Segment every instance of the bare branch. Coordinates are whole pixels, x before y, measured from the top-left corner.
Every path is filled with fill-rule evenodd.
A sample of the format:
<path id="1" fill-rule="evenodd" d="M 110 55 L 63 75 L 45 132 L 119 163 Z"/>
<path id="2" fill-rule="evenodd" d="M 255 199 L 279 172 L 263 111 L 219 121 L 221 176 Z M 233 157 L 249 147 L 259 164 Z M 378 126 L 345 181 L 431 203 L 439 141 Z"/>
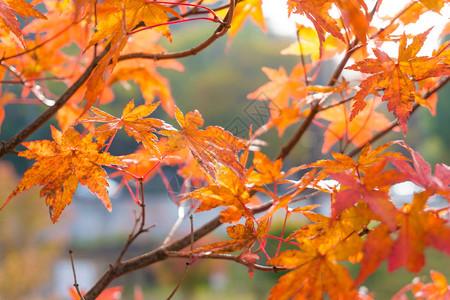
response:
<path id="1" fill-rule="evenodd" d="M 79 285 L 77 281 L 76 273 L 74 263 L 73 255 L 73 251 L 71 250 L 69 250 L 69 254 L 72 268 L 74 279 L 74 286 L 80 299 L 85 300 L 85 299 L 82 294 L 79 288 Z"/>

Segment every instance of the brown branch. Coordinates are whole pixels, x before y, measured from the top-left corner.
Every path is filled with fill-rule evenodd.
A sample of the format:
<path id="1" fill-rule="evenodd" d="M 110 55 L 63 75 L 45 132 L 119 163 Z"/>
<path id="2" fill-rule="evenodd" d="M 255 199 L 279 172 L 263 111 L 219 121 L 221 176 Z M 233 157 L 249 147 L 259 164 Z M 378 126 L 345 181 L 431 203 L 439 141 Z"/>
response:
<path id="1" fill-rule="evenodd" d="M 59 97 L 55 104 L 42 114 L 34 121 L 8 141 L 7 142 L 3 142 L 0 148 L 0 158 L 9 153 L 15 153 L 15 148 L 34 132 L 50 119 L 70 98 L 87 80 L 99 62 L 106 54 L 110 48 L 108 45 L 90 64 L 76 82 L 69 87 L 63 95 Z M 213 34 L 209 38 L 199 45 L 191 49 L 175 53 L 161 54 L 147 54 L 141 53 L 125 55 L 119 58 L 119 60 L 123 60 L 135 58 L 168 59 L 185 57 L 194 55 L 205 49 L 219 38 L 226 34 L 226 33 L 230 27 L 235 7 L 235 1 L 233 0 L 230 3 L 228 12 L 224 19 L 224 24 L 219 25 Z"/>
<path id="2" fill-rule="evenodd" d="M 0 158 L 4 156 L 9 153 L 14 153 L 16 147 L 21 143 L 39 128 L 45 124 L 75 93 L 87 80 L 99 62 L 106 54 L 109 50 L 109 47 L 106 47 L 91 63 L 86 69 L 83 73 L 56 101 L 54 105 L 50 107 L 30 124 L 18 133 L 7 142 L 3 142 L 0 148 Z"/>
<path id="3" fill-rule="evenodd" d="M 212 220 L 193 232 L 193 234 L 189 234 L 165 246 L 161 246 L 152 251 L 125 261 L 110 267 L 90 290 L 84 296 L 86 300 L 94 299 L 115 279 L 127 273 L 146 267 L 169 258 L 168 252 L 173 251 L 180 251 L 206 235 L 213 231 L 221 225 L 220 216 L 218 216 Z M 251 209 L 253 213 L 263 212 L 272 206 L 273 202 L 269 201 L 255 208 Z"/>
<path id="4" fill-rule="evenodd" d="M 79 288 L 79 283 L 78 285 L 76 274 L 74 262 L 73 255 L 73 251 L 71 250 L 69 250 L 69 254 L 72 268 L 74 280 L 74 284 L 73 285 L 75 288 L 77 293 L 80 298 L 80 299 L 85 300 L 85 299 L 82 294 Z"/>
<path id="5" fill-rule="evenodd" d="M 22 56 L 23 55 L 34 51 L 45 45 L 53 40 L 59 36 L 64 33 L 72 26 L 78 23 L 76 22 L 74 22 L 67 26 L 59 32 L 57 33 L 53 36 L 41 43 L 31 48 L 19 53 L 6 57 L 1 58 L 0 61 L 3 61 L 18 57 Z"/>
<path id="6" fill-rule="evenodd" d="M 139 58 L 156 60 L 175 59 L 182 58 L 195 55 L 202 51 L 213 43 L 218 39 L 226 34 L 231 25 L 232 19 L 234 12 L 236 1 L 232 0 L 229 5 L 229 9 L 226 16 L 225 16 L 223 24 L 220 24 L 211 36 L 202 43 L 190 49 L 178 52 L 172 53 L 160 53 L 156 54 L 144 53 L 140 52 L 138 53 L 132 53 L 123 55 L 118 58 L 118 61 L 122 61 L 130 59 L 134 59 Z"/>
<path id="7" fill-rule="evenodd" d="M 217 259 L 233 261 L 248 267 L 250 267 L 254 269 L 266 272 L 273 272 L 275 273 L 279 271 L 286 270 L 288 269 L 286 268 L 270 266 L 266 266 L 257 264 L 249 264 L 249 263 L 242 260 L 241 257 L 228 254 L 215 253 L 209 254 L 202 254 L 202 253 L 195 256 L 198 259 Z M 179 258 L 184 258 L 188 256 L 189 254 L 180 253 L 175 251 L 170 251 L 172 252 L 167 252 L 168 257 Z"/>

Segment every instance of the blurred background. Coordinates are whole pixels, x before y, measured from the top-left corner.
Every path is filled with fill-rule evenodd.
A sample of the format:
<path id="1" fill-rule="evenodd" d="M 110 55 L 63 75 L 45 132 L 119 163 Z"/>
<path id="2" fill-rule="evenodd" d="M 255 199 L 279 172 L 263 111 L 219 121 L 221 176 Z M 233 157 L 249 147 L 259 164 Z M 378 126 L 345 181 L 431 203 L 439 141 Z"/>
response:
<path id="1" fill-rule="evenodd" d="M 78 189 L 71 205 L 65 209 L 59 222 L 53 225 L 44 202 L 39 196 L 39 189 L 35 188 L 16 197 L 0 214 L 0 299 L 69 299 L 69 288 L 74 284 L 68 249 L 73 250 L 78 281 L 82 290 L 88 290 L 115 259 L 132 228 L 138 207 L 116 179 L 110 179 L 113 212 L 109 213 L 100 202 L 85 188 Z M 277 69 L 282 66 L 289 72 L 300 60 L 295 56 L 281 56 L 280 51 L 295 41 L 295 30 L 280 30 L 271 18 L 267 35 L 250 22 L 232 41 L 225 37 L 198 55 L 180 60 L 185 68 L 184 72 L 160 70 L 170 82 L 174 99 L 184 113 L 198 108 L 205 120 L 205 125 L 219 125 L 243 137 L 247 137 L 250 124 L 256 129 L 263 124 L 247 113 L 261 103 L 248 100 L 246 96 L 268 81 L 266 75 L 260 70 L 262 66 Z M 246 267 L 231 262 L 214 260 L 199 260 L 193 265 L 174 299 L 263 299 L 281 274 L 256 272 L 250 280 Z M 428 110 L 422 109 L 411 117 L 407 138 L 400 133 L 392 133 L 376 144 L 381 144 L 389 140 L 404 139 L 432 165 L 439 163 L 449 164 L 450 129 L 450 102 L 441 100 L 450 98 L 450 87 L 440 91 L 436 117 L 432 117 Z M 177 207 L 170 198 L 157 174 L 145 187 L 148 225 L 157 225 L 137 240 L 126 257 L 134 256 L 151 250 L 160 245 L 177 219 Z M 142 292 L 145 299 L 165 299 L 178 283 L 184 270 L 186 259 L 169 259 L 114 281 L 113 286 L 124 286 L 124 299 L 132 299 L 136 291 Z M 366 281 L 365 286 L 380 299 L 388 299 L 417 276 L 428 276 L 430 268 L 438 270 L 448 277 L 450 273 L 450 265 L 446 256 L 431 250 L 427 254 L 427 266 L 418 274 L 410 274 L 401 269 L 388 276 L 385 265 Z M 6 114 L 1 133 L 1 140 L 7 140 L 44 110 L 43 106 L 30 104 L 14 104 L 5 107 Z M 286 167 L 307 163 L 319 158 L 329 157 L 320 154 L 323 141 L 323 129 L 313 126 L 285 162 Z M 172 26 L 173 44 L 163 41 L 164 47 L 170 51 L 188 49 L 214 31 L 214 26 L 202 23 L 192 23 L 185 26 Z M 24 172 L 34 162 L 8 155 L 0 163 L 0 199 L 6 199 Z M 116 100 L 102 109 L 119 116 L 124 106 L 133 98 L 138 105 L 144 102 L 137 85 L 131 83 L 114 86 Z M 280 140 L 276 131 L 272 129 L 262 137 L 270 145 L 261 151 L 273 159 L 297 126 L 291 126 Z M 136 146 L 125 134 L 119 133 L 110 150 L 114 155 L 130 154 Z M 393 188 L 393 196 L 400 201 L 408 201 L 414 191 L 414 186 Z M 201 241 L 203 245 L 226 238 L 224 226 Z M 199 227 L 213 217 L 218 211 L 194 215 L 194 226 Z M 33 135 L 30 139 L 50 139 L 50 130 L 47 124 Z M 273 221 L 273 236 L 282 230 L 283 215 Z M 189 232 L 189 221 L 185 220 L 176 233 L 175 238 Z M 176 170 L 166 167 L 163 171 L 169 180 L 176 180 Z M 299 226 L 307 221 L 297 216 L 290 221 L 291 226 Z M 321 72 L 317 81 L 322 84 L 328 81 L 330 74 Z M 267 245 L 269 254 L 276 252 L 277 242 Z M 335 62 L 330 61 L 321 70 L 332 70 Z M 357 266 L 349 266 L 354 277 L 358 271 Z M 156 117 L 166 118 L 163 111 L 158 109 Z M 326 203 L 328 199 L 314 199 L 315 203 Z"/>

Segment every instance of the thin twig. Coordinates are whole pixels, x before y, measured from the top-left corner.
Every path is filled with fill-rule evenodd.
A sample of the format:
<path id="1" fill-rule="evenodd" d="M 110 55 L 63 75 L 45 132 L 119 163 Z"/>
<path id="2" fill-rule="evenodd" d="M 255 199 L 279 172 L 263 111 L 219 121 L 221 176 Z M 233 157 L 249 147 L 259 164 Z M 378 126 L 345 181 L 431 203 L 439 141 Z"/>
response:
<path id="1" fill-rule="evenodd" d="M 192 256 L 192 251 L 194 247 L 194 230 L 193 219 L 193 215 L 191 214 L 189 218 L 190 219 L 191 231 L 191 243 L 190 248 L 191 246 L 191 251 L 188 255 L 188 261 L 186 264 L 186 266 L 183 274 L 181 279 L 180 280 L 177 285 L 167 299 L 168 300 L 172 299 L 172 298 L 176 293 L 186 277 L 187 274 L 192 263 L 192 259 L 193 255 Z"/>
<path id="2" fill-rule="evenodd" d="M 82 294 L 79 288 L 79 285 L 77 281 L 76 273 L 74 263 L 73 255 L 73 251 L 71 250 L 69 250 L 69 254 L 72 268 L 74 280 L 74 284 L 73 284 L 75 288 L 77 293 L 81 300 L 85 300 L 85 299 Z"/>
<path id="3" fill-rule="evenodd" d="M 32 94 L 39 100 L 44 104 L 48 106 L 52 106 L 55 104 L 55 100 L 49 99 L 45 96 L 40 85 L 35 84 L 31 84 L 23 75 L 20 71 L 15 68 L 14 66 L 6 64 L 2 61 L 0 61 L 0 65 L 4 67 L 16 76 L 23 85 L 24 87 L 29 88 Z"/>
<path id="4" fill-rule="evenodd" d="M 208 254 L 200 253 L 202 254 L 195 255 L 196 259 L 216 259 L 233 261 L 248 267 L 252 267 L 254 269 L 266 272 L 271 272 L 275 273 L 279 271 L 287 270 L 287 268 L 279 267 L 267 266 L 256 264 L 250 264 L 247 262 L 242 260 L 239 256 L 235 256 L 228 254 L 212 253 Z M 175 251 L 168 251 L 167 253 L 168 257 L 179 258 L 183 258 L 188 256 L 189 254 L 182 253 Z"/>

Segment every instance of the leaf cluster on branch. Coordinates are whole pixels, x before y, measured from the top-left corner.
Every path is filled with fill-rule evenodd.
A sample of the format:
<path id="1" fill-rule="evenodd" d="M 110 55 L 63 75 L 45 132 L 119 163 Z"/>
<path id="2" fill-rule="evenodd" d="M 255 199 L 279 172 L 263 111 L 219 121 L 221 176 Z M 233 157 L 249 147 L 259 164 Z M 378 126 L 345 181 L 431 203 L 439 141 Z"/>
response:
<path id="1" fill-rule="evenodd" d="M 267 123 L 257 130 L 250 129 L 249 137 L 239 137 L 219 126 L 203 127 L 204 120 L 199 110 L 183 113 L 172 96 L 169 81 L 158 72 L 159 67 L 183 71 L 183 66 L 176 59 L 199 54 L 227 33 L 233 38 L 248 18 L 266 30 L 260 0 L 201 1 L 99 0 L 36 0 L 30 4 L 22 0 L 0 0 L 0 78 L 2 85 L 0 104 L 0 123 L 4 117 L 4 106 L 31 100 L 49 108 L 10 139 L 1 141 L 0 157 L 13 154 L 35 161 L 0 210 L 7 215 L 6 205 L 18 194 L 38 184 L 55 223 L 71 202 L 78 185 L 84 185 L 101 200 L 108 210 L 112 209 L 108 193 L 107 175 L 119 177 L 141 211 L 121 252 L 94 286 L 85 293 L 79 290 L 74 267 L 75 290 L 71 292 L 74 299 L 111 299 L 121 288 L 106 289 L 114 279 L 162 260 L 182 257 L 189 260 L 185 275 L 196 259 L 215 259 L 232 260 L 248 267 L 250 276 L 256 271 L 285 272 L 271 289 L 269 299 L 323 299 L 326 294 L 332 299 L 372 299 L 374 295 L 360 292 L 357 288 L 386 260 L 390 272 L 402 267 L 411 272 L 419 272 L 425 264 L 424 250 L 430 246 L 450 256 L 449 202 L 450 198 L 450 166 L 436 163 L 434 171 L 421 155 L 401 140 L 375 146 L 377 140 L 400 127 L 406 137 L 410 115 L 423 106 L 435 112 L 437 92 L 448 83 L 450 74 L 449 42 L 437 45 L 429 55 L 418 56 L 433 29 L 433 23 L 418 34 L 407 33 L 407 28 L 426 13 L 438 14 L 449 7 L 448 1 L 413 1 L 395 15 L 380 16 L 380 8 L 389 1 L 337 0 L 286 0 L 288 14 L 305 16 L 313 26 L 297 25 L 297 42 L 281 52 L 301 56 L 289 76 L 285 69 L 262 68 L 270 80 L 247 97 L 268 103 L 270 114 Z M 146 225 L 144 184 L 156 174 L 160 175 L 177 204 L 192 213 L 222 208 L 218 216 L 200 228 L 191 227 L 191 233 L 173 241 L 172 232 L 160 246 L 145 254 L 125 260 L 124 255 L 135 240 L 150 229 Z M 172 39 L 169 26 L 180 26 L 191 21 L 216 23 L 216 30 L 192 48 L 170 53 L 157 44 L 161 37 Z M 339 142 L 339 148 L 330 159 L 299 163 L 291 168 L 282 165 L 285 159 L 313 125 L 324 131 L 323 154 Z M 128 80 L 135 81 L 142 92 L 145 103 L 137 106 L 131 98 L 119 117 L 104 111 L 102 105 L 115 99 L 111 86 Z M 434 283 L 408 285 L 395 296 L 399 299 L 411 289 L 417 299 L 445 299 L 450 296 L 446 279 L 434 270 L 431 274 Z M 301 123 L 273 161 L 258 149 L 266 131 L 275 128 L 281 137 L 295 123 Z M 108 152 L 117 132 L 123 129 L 141 147 L 133 153 L 116 157 Z M 410 203 L 396 205 L 389 192 L 393 185 L 410 181 L 422 189 L 413 194 Z M 196 248 L 193 244 L 224 223 L 232 223 L 227 228 L 229 239 Z M 184 181 L 181 195 L 174 195 L 161 166 L 175 166 Z M 51 126 L 52 140 L 25 140 L 54 116 L 60 129 Z M 325 86 L 317 84 L 317 75 L 324 62 L 335 58 L 340 60 Z M 325 204 L 306 205 L 305 200 L 324 193 L 331 202 L 329 215 L 319 213 L 318 207 Z M 273 236 L 271 224 L 276 212 L 285 216 L 281 235 Z M 285 226 L 295 216 L 304 216 L 310 222 L 288 233 Z M 429 199 L 437 194 L 448 202 L 444 208 L 429 207 Z M 49 82 L 61 82 L 66 88 L 60 95 L 53 95 L 49 87 Z M 353 279 L 342 261 L 360 265 L 359 275 Z M 168 113 L 169 121 L 151 116 L 160 105 Z M 274 253 L 266 249 L 268 239 L 277 240 L 278 246 Z M 382 49 L 389 42 L 398 46 L 397 55 Z M 345 69 L 359 75 L 358 79 L 348 80 L 342 76 Z M 9 85 L 21 86 L 21 99 L 11 92 Z M 377 111 L 384 104 L 392 115 Z M 33 5 L 42 4 L 45 9 L 41 13 Z M 18 145 L 28 149 L 17 154 Z M 447 25 L 440 36 L 449 34 Z M 18 18 L 29 23 L 21 27 Z M 131 181 L 138 187 L 133 191 Z"/>

